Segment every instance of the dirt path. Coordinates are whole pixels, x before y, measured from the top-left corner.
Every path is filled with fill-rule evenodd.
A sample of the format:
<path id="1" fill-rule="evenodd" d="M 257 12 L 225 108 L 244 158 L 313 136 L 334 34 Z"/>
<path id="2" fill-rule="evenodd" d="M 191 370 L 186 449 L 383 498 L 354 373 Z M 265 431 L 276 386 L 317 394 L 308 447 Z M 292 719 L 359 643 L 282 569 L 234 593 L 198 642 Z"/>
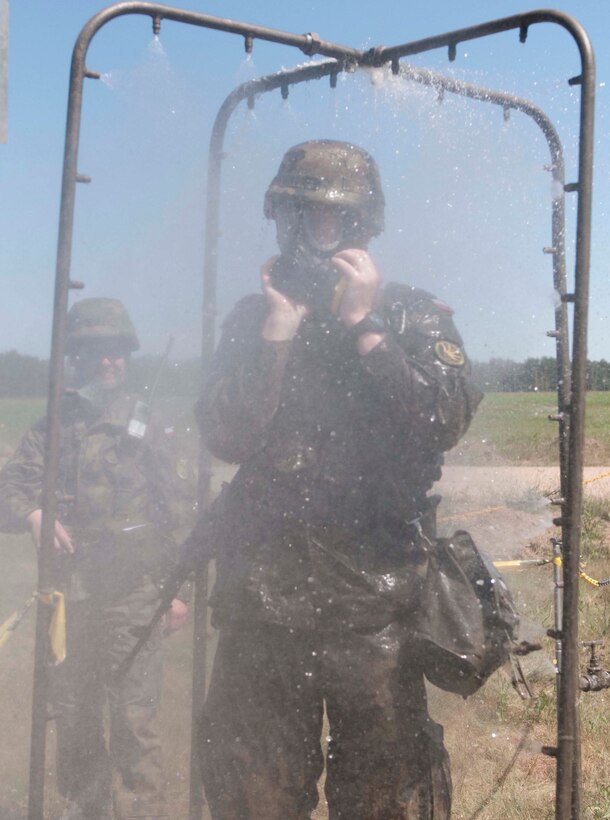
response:
<path id="1" fill-rule="evenodd" d="M 439 533 L 447 534 L 458 528 L 468 529 L 481 549 L 498 559 L 516 558 L 524 547 L 551 527 L 553 518 L 559 515 L 559 509 L 550 503 L 549 496 L 557 496 L 560 484 L 559 467 L 531 467 L 527 466 L 477 467 L 446 466 L 442 478 L 433 489 L 443 497 L 439 510 Z M 610 467 L 587 467 L 584 471 L 583 485 L 585 497 L 602 498 L 610 496 Z"/>
<path id="2" fill-rule="evenodd" d="M 559 468 L 555 466 L 501 466 L 497 467 L 448 465 L 443 468 L 443 477 L 437 486 L 441 488 L 441 492 L 468 492 L 475 496 L 493 498 L 507 498 L 521 493 L 530 492 L 546 493 L 558 490 L 560 485 Z M 583 480 L 585 494 L 597 497 L 610 496 L 610 466 L 584 467 Z"/>
<path id="3" fill-rule="evenodd" d="M 447 466 L 442 481 L 433 489 L 444 497 L 439 510 L 439 526 L 445 534 L 459 528 L 468 529 L 482 549 L 496 558 L 514 558 L 534 538 L 545 533 L 558 509 L 549 505 L 546 494 L 559 486 L 558 468 L 546 467 L 469 467 Z M 27 786 L 31 671 L 34 625 L 34 618 L 29 616 L 2 652 L 2 696 L 0 705 L 7 735 L 12 743 L 3 745 L 0 756 L 0 770 L 3 782 L 0 791 L 0 819 L 24 817 Z M 188 815 L 188 793 L 190 701 L 192 636 L 188 629 L 166 641 L 166 689 L 163 701 L 162 720 L 166 757 L 173 763 L 168 768 L 168 788 L 175 818 L 182 820 Z M 35 557 L 28 537 L 4 535 L 0 539 L 0 567 L 3 571 L 0 582 L 1 620 L 23 604 L 35 586 Z M 460 800 L 460 779 L 464 774 L 459 752 L 469 713 L 460 700 L 454 707 L 461 722 L 455 730 L 440 716 L 448 726 L 448 743 L 454 755 L 454 770 L 456 781 L 456 802 Z M 585 468 L 585 494 L 595 497 L 610 497 L 610 467 Z M 233 471 L 229 466 L 216 470 L 214 485 L 230 479 Z M 328 815 L 322 798 L 312 820 L 325 820 Z M 49 798 L 53 804 L 53 783 L 49 775 Z M 49 771 L 52 767 L 53 748 L 49 743 Z M 544 578 L 549 583 L 548 569 L 535 578 Z M 210 656 L 214 653 L 211 640 Z"/>

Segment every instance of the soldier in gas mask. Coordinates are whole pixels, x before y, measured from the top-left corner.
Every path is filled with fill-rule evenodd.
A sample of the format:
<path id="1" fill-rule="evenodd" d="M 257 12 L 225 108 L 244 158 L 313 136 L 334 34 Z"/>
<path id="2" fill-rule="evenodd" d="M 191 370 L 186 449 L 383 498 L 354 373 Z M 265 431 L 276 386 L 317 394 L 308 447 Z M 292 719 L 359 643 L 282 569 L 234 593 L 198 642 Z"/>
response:
<path id="1" fill-rule="evenodd" d="M 67 323 L 67 355 L 72 384 L 62 405 L 58 488 L 59 512 L 55 527 L 55 585 L 66 599 L 66 659 L 48 670 L 52 708 L 56 720 L 58 788 L 67 801 L 63 817 L 70 820 L 104 820 L 108 818 L 167 818 L 157 717 L 161 683 L 161 631 L 158 627 L 127 673 L 119 678 L 115 673 L 137 639 L 136 628 L 148 624 L 159 601 L 159 586 L 176 559 L 174 537 L 184 490 L 176 474 L 176 458 L 170 429 L 132 417 L 138 397 L 127 389 L 129 355 L 140 347 L 136 332 L 124 306 L 116 299 L 94 298 L 78 301 L 69 311 Z M 30 530 L 37 545 L 40 537 L 45 420 L 33 425 L 0 473 L 0 526 L 9 531 Z M 167 617 L 167 629 L 180 628 L 186 616 L 186 603 L 177 599 Z M 104 737 L 104 703 L 109 707 L 109 746 Z M 113 775 L 115 780 L 113 814 Z"/>
<path id="2" fill-rule="evenodd" d="M 426 544 L 435 536 L 435 500 L 427 494 L 440 475 L 443 453 L 462 437 L 480 400 L 450 309 L 427 292 L 397 283 L 382 287 L 380 273 L 368 250 L 369 241 L 384 229 L 384 200 L 377 166 L 369 153 L 351 144 L 321 139 L 295 146 L 286 153 L 265 197 L 265 215 L 276 223 L 280 254 L 262 266 L 262 296 L 246 296 L 225 321 L 212 375 L 197 409 L 201 430 L 213 454 L 241 467 L 212 510 L 219 577 L 211 600 L 220 637 L 200 738 L 204 784 L 214 820 L 308 818 L 318 801 L 316 784 L 324 766 L 320 740 L 325 705 L 329 723 L 326 792 L 331 819 L 370 820 L 413 818 L 444 820 L 450 816 L 451 783 L 441 730 L 428 716 L 422 670 L 408 627 L 421 602 Z"/>

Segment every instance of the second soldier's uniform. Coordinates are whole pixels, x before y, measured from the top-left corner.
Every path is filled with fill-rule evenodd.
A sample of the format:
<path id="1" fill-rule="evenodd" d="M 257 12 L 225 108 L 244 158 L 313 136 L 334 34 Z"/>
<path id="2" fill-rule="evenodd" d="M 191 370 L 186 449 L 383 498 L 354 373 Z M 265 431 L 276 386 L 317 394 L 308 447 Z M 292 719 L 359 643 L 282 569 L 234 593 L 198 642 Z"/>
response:
<path id="1" fill-rule="evenodd" d="M 86 820 L 168 817 L 164 796 L 165 782 L 157 724 L 161 685 L 161 629 L 157 628 L 126 674 L 116 677 L 117 669 L 137 640 L 137 628 L 148 625 L 159 603 L 159 584 L 175 559 L 175 544 L 172 534 L 178 523 L 176 514 L 182 503 L 171 431 L 152 421 L 141 440 L 128 435 L 128 428 L 137 397 L 122 386 L 104 391 L 87 388 L 67 394 L 62 405 L 58 483 L 59 519 L 73 540 L 75 553 L 58 553 L 55 564 L 55 587 L 66 596 L 67 660 L 56 666 L 49 665 L 50 702 L 57 733 L 57 773 L 59 790 L 68 800 L 65 817 Z M 26 531 L 28 515 L 40 507 L 45 427 L 44 419 L 25 435 L 16 453 L 0 473 L 0 519 L 3 530 Z M 73 356 L 81 353 L 83 334 L 99 340 L 126 341 L 126 353 L 138 344 L 122 305 L 113 300 L 92 299 L 76 304 L 69 318 Z M 107 702 L 109 719 L 107 749 L 104 726 L 104 709 Z M 86 333 L 74 332 L 74 318 L 80 319 Z"/>

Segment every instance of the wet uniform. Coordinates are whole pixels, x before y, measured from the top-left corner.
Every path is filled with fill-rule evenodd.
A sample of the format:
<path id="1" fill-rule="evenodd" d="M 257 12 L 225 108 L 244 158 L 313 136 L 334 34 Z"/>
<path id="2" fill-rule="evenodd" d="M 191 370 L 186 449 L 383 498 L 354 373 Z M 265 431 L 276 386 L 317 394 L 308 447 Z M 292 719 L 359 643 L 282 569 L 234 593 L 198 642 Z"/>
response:
<path id="1" fill-rule="evenodd" d="M 76 553 L 57 557 L 55 585 L 66 595 L 67 655 L 62 665 L 49 667 L 52 710 L 56 717 L 58 788 L 82 812 L 77 816 L 93 820 L 112 817 L 112 769 L 117 773 L 114 793 L 116 818 L 167 818 L 157 717 L 161 684 L 161 632 L 157 629 L 124 678 L 115 681 L 112 676 L 137 639 L 131 628 L 148 624 L 158 604 L 160 575 L 175 559 L 175 544 L 172 535 L 183 500 L 175 468 L 175 457 L 169 433 L 152 423 L 143 442 L 127 438 L 127 425 L 137 397 L 118 388 L 98 406 L 77 394 L 66 397 L 62 410 L 58 488 L 60 520 L 71 534 Z M 0 472 L 0 523 L 3 529 L 16 532 L 28 530 L 27 515 L 41 506 L 45 423 L 43 419 L 24 436 L 15 455 Z M 105 744 L 103 714 L 105 701 L 109 708 L 109 751 Z"/>
<path id="2" fill-rule="evenodd" d="M 465 431 L 480 399 L 448 308 L 423 291 L 392 283 L 385 288 L 381 310 L 388 329 L 386 339 L 365 356 L 359 356 L 356 341 L 336 318 L 305 318 L 292 342 L 268 342 L 260 336 L 267 312 L 264 296 L 242 299 L 225 323 L 213 373 L 197 411 L 208 446 L 217 457 L 242 465 L 215 505 L 218 580 L 213 595 L 214 617 L 221 633 L 200 739 L 204 781 L 214 820 L 264 820 L 308 818 L 317 801 L 316 783 L 323 769 L 320 736 L 325 702 L 330 728 L 325 790 L 332 819 L 389 820 L 396 818 L 449 818 L 451 795 L 449 771 L 440 728 L 428 718 L 423 678 L 409 636 L 409 620 L 419 603 L 425 562 L 420 532 L 434 536 L 434 502 L 426 494 L 440 475 L 443 451 L 451 448 Z"/>

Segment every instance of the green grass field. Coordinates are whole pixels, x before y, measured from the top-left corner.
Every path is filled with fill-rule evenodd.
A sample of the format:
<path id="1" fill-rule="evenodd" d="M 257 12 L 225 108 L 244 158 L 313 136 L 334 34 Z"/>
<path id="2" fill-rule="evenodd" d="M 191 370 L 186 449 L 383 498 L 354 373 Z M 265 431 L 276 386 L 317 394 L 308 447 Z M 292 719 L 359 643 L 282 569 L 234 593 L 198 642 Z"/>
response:
<path id="1" fill-rule="evenodd" d="M 555 745 L 555 684 L 544 676 L 530 678 L 534 699 L 521 701 L 503 673 L 497 673 L 478 694 L 467 700 L 431 690 L 432 714 L 445 725 L 447 743 L 452 759 L 454 786 L 454 818 L 469 820 L 476 814 L 477 820 L 542 820 L 553 817 L 555 761 L 540 754 L 541 745 Z M 556 409 L 553 394 L 495 394 L 487 395 L 466 438 L 449 457 L 448 462 L 488 466 L 555 464 L 557 460 L 557 426 L 546 419 Z M 4 742 L 0 743 L 0 820 L 22 820 L 26 817 L 29 745 L 29 724 L 34 623 L 33 609 L 0 654 L 0 699 Z M 192 628 L 165 641 L 165 681 L 162 722 L 170 803 L 176 820 L 188 818 L 188 791 Z M 610 690 L 582 695 L 581 704 L 584 792 L 583 804 L 585 820 L 610 819 L 610 735 L 608 731 Z M 27 600 L 36 584 L 36 557 L 28 535 L 0 535 L 0 623 Z M 586 502 L 583 518 L 583 551 L 588 575 L 598 578 L 610 577 L 610 532 L 608 498 Z M 506 579 L 517 598 L 521 612 L 545 627 L 552 626 L 553 571 L 547 566 L 528 571 L 506 573 Z M 587 453 L 595 453 L 595 461 L 584 460 L 587 465 L 610 465 L 610 393 L 592 393 L 588 398 Z M 44 412 L 43 401 L 0 400 L 0 458 L 7 456 L 28 426 Z M 581 586 L 581 639 L 603 638 L 610 628 L 610 587 L 594 588 L 584 582 Z M 47 794 L 49 817 L 60 813 L 60 803 L 54 790 L 53 723 L 49 727 Z M 527 554 L 548 555 L 550 536 L 559 534 L 546 523 L 527 548 Z M 492 513 L 485 523 L 492 535 L 496 527 L 516 527 L 520 510 L 513 508 L 507 512 Z M 190 434 L 190 406 L 173 406 L 184 430 Z M 552 661 L 553 641 L 545 640 L 544 655 Z M 602 652 L 603 665 L 610 668 L 610 653 Z M 322 805 L 314 817 L 328 817 Z M 459 505 L 461 496 L 442 503 Z M 523 749 L 513 761 L 518 744 L 523 741 Z M 586 666 L 586 654 L 583 649 L 582 666 Z M 472 491 L 467 500 L 472 508 Z"/>
<path id="2" fill-rule="evenodd" d="M 16 445 L 20 437 L 33 423 L 45 414 L 46 400 L 40 399 L 0 399 L 0 457 L 11 451 Z"/>
<path id="3" fill-rule="evenodd" d="M 558 411 L 555 393 L 525 393 L 494 393 L 485 396 L 465 437 L 449 455 L 449 462 L 486 465 L 503 464 L 555 465 L 558 460 L 558 423 L 549 421 L 548 416 Z M 610 392 L 594 392 L 587 395 L 585 435 L 585 465 L 610 465 Z M 20 435 L 44 413 L 45 400 L 1 399 L 0 404 L 0 457 L 14 447 Z M 190 418 L 191 400 L 187 402 L 173 402 L 172 411 L 181 419 Z"/>
<path id="4" fill-rule="evenodd" d="M 449 456 L 448 460 L 456 463 L 491 464 L 549 465 L 558 463 L 558 424 L 547 417 L 557 412 L 557 401 L 555 393 L 526 393 L 494 393 L 485 396 L 466 435 Z M 587 395 L 585 422 L 585 464 L 590 466 L 610 464 L 610 392 L 594 392 Z"/>

